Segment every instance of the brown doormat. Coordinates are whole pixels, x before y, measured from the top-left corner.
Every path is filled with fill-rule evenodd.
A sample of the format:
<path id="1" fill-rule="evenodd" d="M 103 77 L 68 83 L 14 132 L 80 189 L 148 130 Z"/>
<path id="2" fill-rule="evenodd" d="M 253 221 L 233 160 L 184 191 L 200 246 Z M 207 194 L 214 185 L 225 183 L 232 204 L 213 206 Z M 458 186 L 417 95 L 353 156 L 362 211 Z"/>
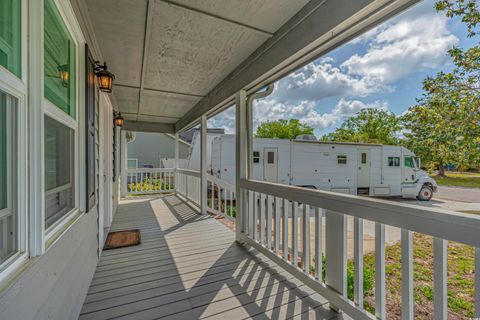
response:
<path id="1" fill-rule="evenodd" d="M 104 250 L 114 249 L 119 248 L 132 246 L 139 245 L 141 242 L 140 236 L 140 232 L 137 228 L 132 230 L 127 230 L 123 231 L 111 232 L 108 235 L 105 243 Z"/>

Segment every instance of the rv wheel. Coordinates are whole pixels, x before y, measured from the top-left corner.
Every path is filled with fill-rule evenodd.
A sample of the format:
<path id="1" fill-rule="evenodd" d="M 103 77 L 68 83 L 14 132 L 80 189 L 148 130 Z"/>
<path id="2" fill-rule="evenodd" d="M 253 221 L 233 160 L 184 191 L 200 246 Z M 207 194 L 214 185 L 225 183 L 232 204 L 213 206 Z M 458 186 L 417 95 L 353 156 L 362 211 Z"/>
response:
<path id="1" fill-rule="evenodd" d="M 433 194 L 433 190 L 430 186 L 426 185 L 423 185 L 417 196 L 417 199 L 421 201 L 428 201 L 432 198 Z"/>

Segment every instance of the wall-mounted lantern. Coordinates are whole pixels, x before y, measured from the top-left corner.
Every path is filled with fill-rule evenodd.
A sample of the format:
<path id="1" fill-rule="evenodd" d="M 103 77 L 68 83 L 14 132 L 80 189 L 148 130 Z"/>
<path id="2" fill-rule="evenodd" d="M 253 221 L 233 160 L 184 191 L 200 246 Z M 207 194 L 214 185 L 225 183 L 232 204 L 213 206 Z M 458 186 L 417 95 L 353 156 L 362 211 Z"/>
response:
<path id="1" fill-rule="evenodd" d="M 114 111 L 114 125 L 117 127 L 122 127 L 124 124 L 124 118 L 122 117 L 120 112 L 118 112 Z"/>
<path id="2" fill-rule="evenodd" d="M 57 68 L 59 72 L 59 77 L 61 81 L 63 87 L 68 87 L 69 81 L 69 65 L 67 64 L 63 64 L 65 65 L 62 65 Z"/>
<path id="3" fill-rule="evenodd" d="M 96 66 L 95 69 L 95 74 L 96 74 L 100 90 L 103 92 L 110 93 L 112 92 L 112 85 L 113 81 L 115 78 L 114 74 L 113 74 L 107 70 L 107 66 L 105 61 L 102 66 L 99 61 L 95 61 Z"/>

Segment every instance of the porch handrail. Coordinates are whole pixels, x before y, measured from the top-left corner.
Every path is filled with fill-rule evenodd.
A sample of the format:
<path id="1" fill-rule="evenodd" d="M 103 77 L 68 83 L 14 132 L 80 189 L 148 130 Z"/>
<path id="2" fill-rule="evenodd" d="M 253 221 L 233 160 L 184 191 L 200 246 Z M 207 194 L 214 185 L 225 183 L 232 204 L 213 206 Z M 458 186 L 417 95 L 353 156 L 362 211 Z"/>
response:
<path id="1" fill-rule="evenodd" d="M 140 194 L 163 193 L 173 192 L 175 183 L 175 168 L 135 168 L 126 170 L 126 189 L 127 194 Z"/>
<path id="2" fill-rule="evenodd" d="M 175 187 L 175 191 L 186 198 L 191 201 L 195 204 L 199 206 L 201 201 L 200 192 L 201 185 L 200 184 L 200 171 L 192 170 L 188 169 L 176 168 L 175 175 L 175 179 L 176 183 Z"/>
<path id="3" fill-rule="evenodd" d="M 402 319 L 414 319 L 413 287 L 414 270 L 413 265 L 413 231 L 433 237 L 434 311 L 436 319 L 445 319 L 448 313 L 447 286 L 447 245 L 449 240 L 474 247 L 475 253 L 475 317 L 480 316 L 480 217 L 441 209 L 424 207 L 373 198 L 369 198 L 246 179 L 239 179 L 239 183 L 243 210 L 235 228 L 241 230 L 240 241 L 255 248 L 298 279 L 327 299 L 333 307 L 342 310 L 354 319 L 386 319 L 387 315 L 386 305 L 385 254 L 385 225 L 401 228 Z M 364 219 L 375 223 L 375 315 L 364 310 L 363 265 Z M 347 216 L 353 217 L 354 223 L 353 237 L 354 265 L 354 298 L 351 302 L 347 297 Z M 310 248 L 310 232 L 312 228 L 315 248 Z M 325 248 L 323 248 L 323 237 L 325 237 Z M 322 271 L 325 267 L 325 279 Z"/>

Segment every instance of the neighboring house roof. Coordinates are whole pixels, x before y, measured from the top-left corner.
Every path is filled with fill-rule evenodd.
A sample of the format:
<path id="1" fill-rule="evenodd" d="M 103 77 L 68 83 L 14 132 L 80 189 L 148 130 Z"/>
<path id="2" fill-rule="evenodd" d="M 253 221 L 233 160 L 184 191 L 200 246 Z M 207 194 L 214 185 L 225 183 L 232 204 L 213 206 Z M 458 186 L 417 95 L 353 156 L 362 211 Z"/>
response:
<path id="1" fill-rule="evenodd" d="M 189 143 L 191 143 L 193 139 L 194 133 L 201 130 L 198 128 L 193 128 L 189 130 L 184 132 L 180 132 L 179 135 L 180 139 L 181 139 Z M 223 134 L 225 133 L 225 129 L 221 128 L 208 128 L 207 131 L 207 133 L 212 133 Z"/>

